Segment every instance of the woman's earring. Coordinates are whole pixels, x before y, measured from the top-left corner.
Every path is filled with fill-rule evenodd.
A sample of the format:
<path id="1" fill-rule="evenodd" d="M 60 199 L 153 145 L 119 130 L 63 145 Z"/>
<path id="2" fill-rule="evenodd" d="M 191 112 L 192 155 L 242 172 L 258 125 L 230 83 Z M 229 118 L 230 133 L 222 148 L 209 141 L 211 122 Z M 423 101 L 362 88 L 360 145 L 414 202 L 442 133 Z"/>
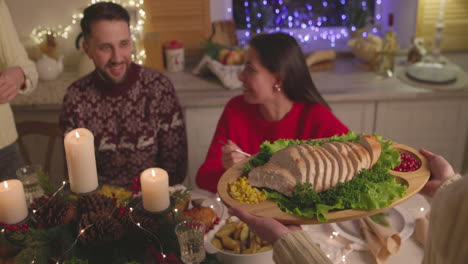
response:
<path id="1" fill-rule="evenodd" d="M 275 84 L 274 87 L 277 92 L 281 92 L 281 87 L 277 84 Z"/>

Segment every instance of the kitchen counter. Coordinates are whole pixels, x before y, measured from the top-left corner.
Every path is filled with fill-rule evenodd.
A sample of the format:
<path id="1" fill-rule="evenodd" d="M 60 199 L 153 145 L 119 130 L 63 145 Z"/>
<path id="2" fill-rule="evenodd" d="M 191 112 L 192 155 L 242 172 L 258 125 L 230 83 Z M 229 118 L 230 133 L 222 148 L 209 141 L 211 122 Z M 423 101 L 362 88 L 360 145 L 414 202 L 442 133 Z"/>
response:
<path id="1" fill-rule="evenodd" d="M 463 83 L 462 89 L 441 91 L 424 88 L 425 85 L 412 85 L 400 75 L 403 67 L 397 65 L 394 77 L 382 78 L 374 72 L 366 70 L 357 59 L 349 58 L 336 60 L 334 70 L 311 73 L 316 86 L 330 105 L 335 115 L 352 130 L 358 133 L 377 133 L 393 140 L 410 146 L 417 149 L 423 147 L 443 156 L 459 171 L 468 170 L 468 87 L 468 53 L 449 55 L 450 61 L 456 61 Z M 225 105 L 232 96 L 242 94 L 242 89 L 230 90 L 226 88 L 214 77 L 198 77 L 187 71 L 178 73 L 165 73 L 172 81 L 184 110 L 188 142 L 189 161 L 186 185 L 195 188 L 194 177 L 204 159 L 217 123 Z M 20 95 L 11 102 L 17 123 L 26 120 L 39 120 L 57 123 L 62 102 L 68 86 L 79 77 L 72 69 L 67 69 L 56 81 L 41 81 L 35 91 L 28 96 Z M 56 146 L 58 154 L 53 157 L 56 166 L 57 183 L 63 173 L 63 147 L 61 142 Z M 39 139 L 31 138 L 27 144 L 33 149 L 43 149 L 44 145 L 39 145 Z M 41 153 L 31 159 L 36 162 L 42 160 Z M 441 85 L 441 90 L 448 86 Z"/>
<path id="2" fill-rule="evenodd" d="M 414 86 L 403 81 L 395 75 L 390 78 L 383 78 L 375 73 L 364 69 L 357 59 L 348 58 L 335 61 L 335 67 L 332 71 L 316 72 L 312 73 L 312 77 L 317 88 L 329 103 L 374 100 L 386 100 L 420 98 L 435 98 L 459 96 L 468 98 L 468 65 L 454 66 L 460 70 L 465 84 L 462 89 L 446 91 L 437 91 L 421 87 Z M 200 107 L 224 105 L 231 97 L 242 93 L 241 89 L 230 90 L 222 86 L 220 82 L 213 76 L 205 77 L 198 77 L 187 71 L 178 73 L 165 73 L 172 81 L 183 107 Z M 56 80 L 50 81 L 40 81 L 36 90 L 28 96 L 18 95 L 11 103 L 14 109 L 45 109 L 52 110 L 61 108 L 61 104 L 67 88 L 73 82 L 79 78 L 73 69 L 69 68 Z M 448 56 L 462 63 L 468 61 L 468 54 Z M 402 67 L 396 66 L 396 72 L 401 71 Z M 466 57 L 466 60 L 459 59 Z"/>

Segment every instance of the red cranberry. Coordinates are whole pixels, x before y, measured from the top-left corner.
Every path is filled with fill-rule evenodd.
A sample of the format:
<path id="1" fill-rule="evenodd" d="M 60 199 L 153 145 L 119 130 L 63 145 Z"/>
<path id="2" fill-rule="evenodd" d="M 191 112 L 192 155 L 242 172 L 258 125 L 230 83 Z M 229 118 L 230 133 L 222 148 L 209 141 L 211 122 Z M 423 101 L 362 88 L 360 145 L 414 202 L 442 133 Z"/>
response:
<path id="1" fill-rule="evenodd" d="M 400 153 L 401 158 L 401 162 L 399 166 L 396 167 L 392 170 L 402 172 L 409 172 L 414 171 L 420 168 L 421 164 L 421 162 L 417 160 L 414 156 L 408 153 Z"/>

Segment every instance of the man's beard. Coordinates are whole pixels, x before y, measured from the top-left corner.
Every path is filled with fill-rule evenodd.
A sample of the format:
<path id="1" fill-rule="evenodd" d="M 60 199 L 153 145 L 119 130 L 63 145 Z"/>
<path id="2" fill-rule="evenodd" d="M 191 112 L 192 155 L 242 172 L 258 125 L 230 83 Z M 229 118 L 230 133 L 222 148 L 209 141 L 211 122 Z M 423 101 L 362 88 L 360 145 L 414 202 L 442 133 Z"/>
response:
<path id="1" fill-rule="evenodd" d="M 125 61 L 126 62 L 117 63 L 118 64 L 125 64 L 126 66 L 125 72 L 122 78 L 118 81 L 116 81 L 113 79 L 111 77 L 108 73 L 99 68 L 97 68 L 98 73 L 101 78 L 106 82 L 108 82 L 115 85 L 123 83 L 126 80 L 128 73 L 130 65 L 130 63 Z M 117 64 L 116 63 L 112 63 L 115 64 Z"/>

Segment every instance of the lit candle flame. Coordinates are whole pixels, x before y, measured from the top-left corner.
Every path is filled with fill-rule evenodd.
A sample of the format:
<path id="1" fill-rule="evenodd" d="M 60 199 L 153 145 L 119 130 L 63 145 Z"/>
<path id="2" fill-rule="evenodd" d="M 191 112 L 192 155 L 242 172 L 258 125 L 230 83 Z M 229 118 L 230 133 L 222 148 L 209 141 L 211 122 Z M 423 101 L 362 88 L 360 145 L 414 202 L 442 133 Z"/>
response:
<path id="1" fill-rule="evenodd" d="M 8 182 L 6 181 L 4 181 L 4 187 L 5 189 L 8 188 Z"/>
<path id="2" fill-rule="evenodd" d="M 152 169 L 151 172 L 153 177 L 157 176 L 156 175 L 155 171 Z"/>
<path id="3" fill-rule="evenodd" d="M 78 131 L 75 131 L 75 136 L 76 138 L 80 138 L 80 133 L 79 135 Z"/>

